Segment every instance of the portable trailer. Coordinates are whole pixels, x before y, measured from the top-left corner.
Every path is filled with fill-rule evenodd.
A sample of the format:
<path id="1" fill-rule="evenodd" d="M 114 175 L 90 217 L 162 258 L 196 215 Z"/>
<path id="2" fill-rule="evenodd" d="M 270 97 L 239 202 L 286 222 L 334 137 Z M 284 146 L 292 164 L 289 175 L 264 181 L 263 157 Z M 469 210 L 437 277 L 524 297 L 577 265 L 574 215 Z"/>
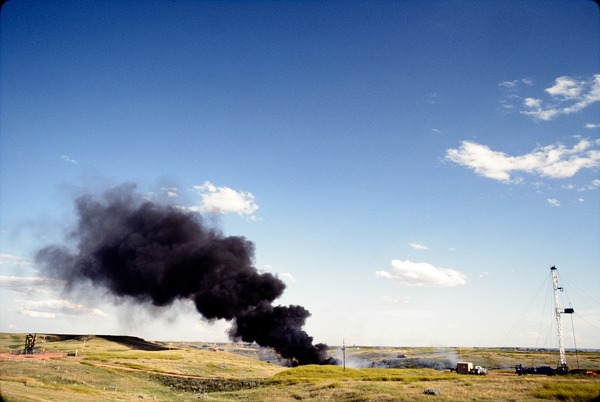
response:
<path id="1" fill-rule="evenodd" d="M 483 375 L 487 375 L 487 370 L 481 366 L 477 365 L 473 367 L 473 363 L 469 362 L 458 362 L 456 368 L 456 372 L 459 374 Z"/>

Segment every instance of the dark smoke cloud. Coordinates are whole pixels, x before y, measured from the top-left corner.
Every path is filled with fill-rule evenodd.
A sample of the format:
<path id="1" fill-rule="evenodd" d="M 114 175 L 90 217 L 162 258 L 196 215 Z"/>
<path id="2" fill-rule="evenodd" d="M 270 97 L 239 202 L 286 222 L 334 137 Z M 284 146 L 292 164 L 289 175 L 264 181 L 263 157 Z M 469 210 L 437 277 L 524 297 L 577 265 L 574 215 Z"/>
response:
<path id="1" fill-rule="evenodd" d="M 100 198 L 89 195 L 82 196 L 75 200 L 78 223 L 68 237 L 74 244 L 72 249 L 62 245 L 51 245 L 40 250 L 35 259 L 51 274 L 66 281 L 67 290 L 89 281 L 95 286 L 102 286 L 118 297 L 126 297 L 140 304 L 151 304 L 155 306 L 168 306 L 178 299 L 189 299 L 193 301 L 199 313 L 208 320 L 225 319 L 233 322 L 229 333 L 232 338 L 274 348 L 282 357 L 292 359 L 299 364 L 326 364 L 331 362 L 326 353 L 327 348 L 324 344 L 313 345 L 312 339 L 302 328 L 310 313 L 301 306 L 273 306 L 272 302 L 284 292 L 285 284 L 271 273 L 258 273 L 253 264 L 254 244 L 243 237 L 231 236 L 225 237 L 217 230 L 205 226 L 200 215 L 167 205 L 157 204 L 143 199 L 135 191 L 135 185 L 123 185 L 106 191 Z"/>

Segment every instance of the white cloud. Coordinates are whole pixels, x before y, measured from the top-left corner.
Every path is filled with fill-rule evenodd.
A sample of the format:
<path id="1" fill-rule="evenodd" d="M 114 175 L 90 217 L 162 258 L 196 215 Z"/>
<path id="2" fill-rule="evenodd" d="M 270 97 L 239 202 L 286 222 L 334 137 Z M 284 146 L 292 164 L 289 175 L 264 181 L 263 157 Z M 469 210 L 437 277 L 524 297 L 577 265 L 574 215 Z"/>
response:
<path id="1" fill-rule="evenodd" d="M 549 205 L 553 206 L 558 207 L 561 205 L 559 200 L 552 198 L 548 198 L 550 199 L 546 199 L 546 201 Z"/>
<path id="2" fill-rule="evenodd" d="M 529 108 L 538 108 L 541 106 L 541 102 L 543 102 L 539 99 L 531 98 L 526 98 L 524 101 L 524 105 Z"/>
<path id="3" fill-rule="evenodd" d="M 514 88 L 517 86 L 518 80 L 513 80 L 511 81 L 505 81 L 498 84 L 498 86 L 503 87 L 509 89 Z"/>
<path id="4" fill-rule="evenodd" d="M 427 98 L 426 102 L 431 104 L 435 104 L 437 97 L 437 93 L 435 92 L 431 92 L 433 93 L 429 93 Z"/>
<path id="5" fill-rule="evenodd" d="M 556 78 L 554 84 L 550 87 L 546 88 L 545 92 L 549 94 L 551 98 L 544 104 L 543 100 L 532 98 L 526 98 L 524 101 L 525 110 L 520 113 L 531 116 L 535 119 L 547 121 L 552 119 L 559 115 L 575 113 L 580 111 L 594 103 L 600 101 L 600 74 L 595 74 L 592 79 L 587 80 L 579 80 L 566 76 Z"/>
<path id="6" fill-rule="evenodd" d="M 259 207 L 254 201 L 254 194 L 247 192 L 239 192 L 227 187 L 217 187 L 208 181 L 201 185 L 193 187 L 202 198 L 202 202 L 198 210 L 205 212 L 217 214 L 236 213 L 251 220 L 256 220 L 254 213 Z"/>
<path id="7" fill-rule="evenodd" d="M 379 300 L 384 303 L 399 304 L 408 304 L 410 300 L 410 296 L 393 296 L 383 295 L 379 297 Z"/>
<path id="8" fill-rule="evenodd" d="M 524 78 L 520 80 L 522 81 L 520 82 L 524 82 L 523 83 L 530 86 L 533 85 L 533 79 L 529 78 Z"/>
<path id="9" fill-rule="evenodd" d="M 580 169 L 592 168 L 600 166 L 600 139 L 593 142 L 586 139 L 582 139 L 570 149 L 562 144 L 555 144 L 537 148 L 527 154 L 516 156 L 510 156 L 502 152 L 494 151 L 487 146 L 468 141 L 463 141 L 458 149 L 447 149 L 445 158 L 456 163 L 473 169 L 478 175 L 507 183 L 520 181 L 516 179 L 511 179 L 511 173 L 522 172 L 555 179 L 573 177 Z"/>
<path id="10" fill-rule="evenodd" d="M 19 305 L 23 307 L 25 311 L 29 313 L 31 317 L 36 317 L 53 318 L 58 315 L 77 316 L 87 316 L 98 317 L 107 316 L 107 314 L 96 308 L 90 308 L 82 304 L 63 299 L 49 299 L 47 300 L 15 300 Z"/>
<path id="11" fill-rule="evenodd" d="M 511 103 L 509 99 L 501 99 L 500 102 L 501 107 L 506 110 L 510 111 L 516 107 Z"/>
<path id="12" fill-rule="evenodd" d="M 453 269 L 443 268 L 438 268 L 428 263 L 420 263 L 409 261 L 402 261 L 394 258 L 391 263 L 392 267 L 391 272 L 385 271 L 376 271 L 376 277 L 388 279 L 410 286 L 443 287 L 462 285 L 466 283 L 466 276 L 462 273 Z"/>
<path id="13" fill-rule="evenodd" d="M 166 194 L 168 198 L 176 198 L 179 196 L 178 191 L 179 191 L 177 187 L 164 187 L 159 190 L 163 191 Z"/>
<path id="14" fill-rule="evenodd" d="M 23 260 L 21 257 L 9 254 L 0 254 L 0 266 L 34 266 L 35 264 L 31 262 Z"/>
<path id="15" fill-rule="evenodd" d="M 533 80 L 530 78 L 525 78 L 521 79 L 518 79 L 509 81 L 505 81 L 498 84 L 498 86 L 505 88 L 509 90 L 513 90 L 517 88 L 520 84 L 524 84 L 529 86 L 533 85 Z"/>
<path id="16" fill-rule="evenodd" d="M 583 81 L 577 81 L 571 78 L 566 76 L 562 76 L 555 79 L 555 84 L 551 87 L 545 89 L 546 92 L 553 96 L 563 97 L 569 99 L 571 99 L 579 97 L 584 88 L 585 82 Z"/>
<path id="17" fill-rule="evenodd" d="M 295 282 L 297 281 L 293 274 L 287 272 L 283 272 L 283 273 L 276 274 L 279 278 L 287 282 Z"/>
<path id="18" fill-rule="evenodd" d="M 406 309 L 396 309 L 394 310 L 384 310 L 379 312 L 378 314 L 391 317 L 398 318 L 430 318 L 434 316 L 434 312 L 426 310 Z"/>
<path id="19" fill-rule="evenodd" d="M 64 285 L 63 281 L 42 277 L 31 277 L 9 276 L 4 276 L 0 275 L 0 288 L 3 288 L 22 293 L 31 294 L 47 294 L 53 289 L 58 289 Z"/>
<path id="20" fill-rule="evenodd" d="M 35 311 L 29 310 L 22 310 L 22 314 L 28 317 L 33 318 L 55 318 L 57 314 L 46 312 Z"/>
<path id="21" fill-rule="evenodd" d="M 584 128 L 589 129 L 593 129 L 600 128 L 600 124 L 596 123 L 586 123 L 584 127 Z"/>
<path id="22" fill-rule="evenodd" d="M 427 250 L 428 248 L 428 246 L 422 243 L 416 242 L 410 242 L 409 245 L 412 248 L 416 250 Z"/>
<path id="23" fill-rule="evenodd" d="M 71 158 L 69 155 L 63 155 L 65 154 L 61 155 L 61 159 L 66 162 L 74 164 L 77 164 L 77 161 Z"/>

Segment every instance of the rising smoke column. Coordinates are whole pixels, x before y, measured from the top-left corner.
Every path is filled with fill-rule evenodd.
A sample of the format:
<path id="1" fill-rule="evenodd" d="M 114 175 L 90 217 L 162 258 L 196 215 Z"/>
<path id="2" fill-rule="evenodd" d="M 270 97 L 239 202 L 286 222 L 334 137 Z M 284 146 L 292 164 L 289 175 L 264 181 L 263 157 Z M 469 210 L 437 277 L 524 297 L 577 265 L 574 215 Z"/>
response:
<path id="1" fill-rule="evenodd" d="M 128 298 L 141 305 L 168 306 L 178 299 L 189 299 L 193 301 L 199 313 L 208 320 L 225 319 L 234 322 L 229 332 L 231 337 L 273 348 L 284 358 L 294 359 L 299 364 L 326 364 L 332 362 L 326 355 L 327 345 L 313 345 L 312 339 L 302 328 L 310 313 L 301 306 L 273 306 L 272 302 L 284 292 L 285 284 L 271 273 L 259 273 L 252 264 L 254 256 L 254 244 L 243 237 L 231 236 L 225 237 L 217 230 L 205 227 L 200 215 L 171 206 L 158 204 L 142 199 L 135 191 L 135 185 L 123 185 L 106 191 L 100 199 L 86 194 L 75 201 L 78 223 L 68 236 L 74 243 L 75 248 L 58 245 L 47 246 L 38 251 L 36 259 L 48 273 L 65 281 L 67 289 L 72 289 L 87 281 L 107 289 L 115 296 Z"/>

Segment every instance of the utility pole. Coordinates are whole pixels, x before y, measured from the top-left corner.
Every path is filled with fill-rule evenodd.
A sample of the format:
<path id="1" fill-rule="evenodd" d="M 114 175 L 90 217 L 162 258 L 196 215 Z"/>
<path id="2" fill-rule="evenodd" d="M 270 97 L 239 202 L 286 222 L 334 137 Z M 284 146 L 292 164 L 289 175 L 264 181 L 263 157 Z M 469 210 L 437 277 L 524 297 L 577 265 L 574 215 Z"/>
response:
<path id="1" fill-rule="evenodd" d="M 342 351 L 343 353 L 343 371 L 345 371 L 346 365 L 346 353 L 345 340 L 343 339 Z"/>
<path id="2" fill-rule="evenodd" d="M 567 368 L 563 338 L 562 326 L 561 317 L 561 312 L 559 302 L 559 290 L 563 292 L 563 288 L 558 286 L 558 278 L 557 269 L 555 266 L 551 266 L 551 272 L 552 276 L 554 293 L 555 311 L 555 316 L 557 327 L 557 336 L 559 352 L 559 358 L 558 371 L 567 370 Z"/>

